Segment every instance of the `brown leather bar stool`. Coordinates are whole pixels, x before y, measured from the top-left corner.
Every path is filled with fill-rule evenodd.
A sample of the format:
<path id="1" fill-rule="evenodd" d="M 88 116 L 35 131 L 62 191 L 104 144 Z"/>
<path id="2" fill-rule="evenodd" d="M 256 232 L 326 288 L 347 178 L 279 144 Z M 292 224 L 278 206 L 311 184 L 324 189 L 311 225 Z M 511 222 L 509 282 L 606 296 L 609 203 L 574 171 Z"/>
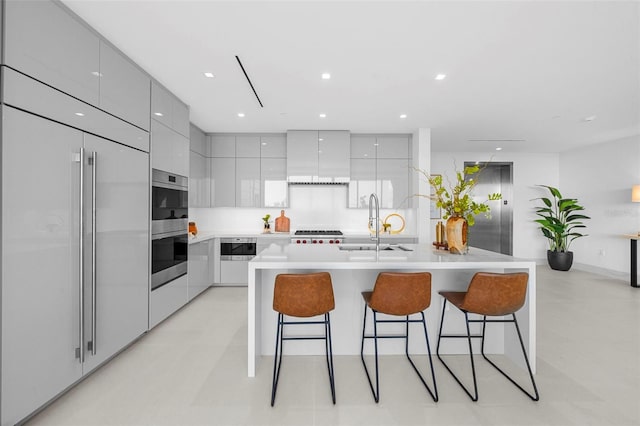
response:
<path id="1" fill-rule="evenodd" d="M 328 272 L 297 274 L 280 274 L 276 276 L 274 290 L 273 309 L 278 312 L 278 319 L 271 399 L 271 406 L 274 405 L 282 360 L 283 340 L 325 340 L 325 350 L 333 403 L 336 403 L 331 337 L 330 317 L 329 312 L 335 308 L 335 304 L 331 278 Z M 318 336 L 298 336 L 284 337 L 284 325 L 300 325 L 302 324 L 324 324 L 324 335 Z M 285 321 L 285 316 L 308 318 L 324 314 L 324 320 L 290 321 Z"/>
<path id="2" fill-rule="evenodd" d="M 379 402 L 378 344 L 378 339 L 385 338 L 405 338 L 405 351 L 407 358 L 425 387 L 435 402 L 439 401 L 433 364 L 427 331 L 425 317 L 423 311 L 429 307 L 431 302 L 431 276 L 430 272 L 410 273 L 399 273 L 383 272 L 378 275 L 373 291 L 361 292 L 365 303 L 361 350 L 361 358 L 375 402 Z M 422 323 L 425 337 L 433 383 L 433 392 L 427 384 L 409 355 L 408 347 L 409 337 L 409 323 Z M 365 339 L 373 339 L 375 355 L 375 390 L 364 358 L 364 345 Z M 378 323 L 406 323 L 405 334 L 396 335 L 378 335 Z M 367 311 L 367 306 L 373 311 L 373 323 L 374 335 L 365 335 Z M 381 320 L 376 317 L 378 313 L 397 316 L 404 316 L 404 319 Z M 409 315 L 420 314 L 421 319 L 409 319 Z"/>
<path id="3" fill-rule="evenodd" d="M 478 272 L 473 277 L 466 292 L 450 291 L 442 291 L 438 293 L 444 297 L 444 301 L 437 348 L 437 356 L 458 383 L 473 401 L 478 401 L 478 394 L 476 376 L 471 342 L 471 338 L 481 338 L 481 354 L 487 361 L 511 382 L 534 401 L 539 401 L 539 396 L 515 314 L 524 305 L 526 296 L 528 277 L 528 273 L 496 273 Z M 486 324 L 490 322 L 513 323 L 515 326 L 534 391 L 533 395 L 517 383 L 485 355 L 484 348 Z M 440 356 L 440 342 L 442 338 L 466 338 L 468 341 L 473 379 L 474 391 L 473 395 L 462 383 Z M 446 335 L 442 333 L 447 302 L 451 303 L 464 313 L 466 325 L 466 335 Z M 470 335 L 469 323 L 479 322 L 483 323 L 481 335 Z M 487 316 L 509 316 L 513 319 L 497 319 L 487 320 Z M 469 319 L 468 313 L 483 315 L 483 319 Z"/>

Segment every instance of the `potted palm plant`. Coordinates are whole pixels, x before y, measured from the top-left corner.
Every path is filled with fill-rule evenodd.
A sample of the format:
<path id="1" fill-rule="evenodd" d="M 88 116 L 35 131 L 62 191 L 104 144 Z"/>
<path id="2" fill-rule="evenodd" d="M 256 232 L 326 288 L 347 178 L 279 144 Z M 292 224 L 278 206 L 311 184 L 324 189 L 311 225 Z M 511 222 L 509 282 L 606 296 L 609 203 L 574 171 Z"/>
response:
<path id="1" fill-rule="evenodd" d="M 547 259 L 552 270 L 567 271 L 571 268 L 573 260 L 573 252 L 569 251 L 569 247 L 574 240 L 581 237 L 588 236 L 575 230 L 586 227 L 582 221 L 591 218 L 578 212 L 585 210 L 576 199 L 563 197 L 558 189 L 547 185 L 537 185 L 548 189 L 552 198 L 542 197 L 533 200 L 541 200 L 544 205 L 536 207 L 536 213 L 540 218 L 534 221 L 539 224 L 542 234 L 547 238 L 549 245 L 547 252 Z"/>

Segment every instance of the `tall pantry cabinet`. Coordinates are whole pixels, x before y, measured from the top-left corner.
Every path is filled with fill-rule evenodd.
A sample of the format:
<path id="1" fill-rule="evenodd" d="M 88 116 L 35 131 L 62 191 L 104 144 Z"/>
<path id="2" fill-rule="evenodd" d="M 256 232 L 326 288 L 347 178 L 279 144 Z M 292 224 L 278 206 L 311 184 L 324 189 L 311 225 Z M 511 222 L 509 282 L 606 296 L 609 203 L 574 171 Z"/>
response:
<path id="1" fill-rule="evenodd" d="M 62 6 L 54 2 L 4 0 L 1 126 L 1 357 L 0 422 L 2 426 L 18 423 L 106 361 L 148 329 L 149 259 L 150 226 L 149 213 L 149 123 L 140 119 L 149 116 L 150 79 L 125 57 L 111 47 Z M 38 37 L 52 49 L 66 50 L 64 60 L 42 54 L 40 44 L 24 37 Z M 136 92 L 147 99 L 142 102 L 132 102 L 126 98 Z M 75 43 L 81 37 L 83 49 L 75 49 L 63 43 Z M 91 71 L 94 85 L 84 71 Z M 132 87 L 128 91 L 115 90 L 119 87 Z M 106 85 L 101 79 L 113 79 Z"/>

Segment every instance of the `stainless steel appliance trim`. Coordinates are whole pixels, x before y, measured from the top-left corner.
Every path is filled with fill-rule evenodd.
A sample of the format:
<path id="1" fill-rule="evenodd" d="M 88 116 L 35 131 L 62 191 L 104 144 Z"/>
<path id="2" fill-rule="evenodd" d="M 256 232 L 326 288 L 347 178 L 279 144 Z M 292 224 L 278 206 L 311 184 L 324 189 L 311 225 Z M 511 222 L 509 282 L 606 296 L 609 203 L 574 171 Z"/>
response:
<path id="1" fill-rule="evenodd" d="M 232 238 L 221 238 L 220 241 L 221 244 L 226 243 L 257 243 L 257 238 L 253 237 L 236 237 Z"/>
<path id="2" fill-rule="evenodd" d="M 188 188 L 188 179 L 187 177 L 171 173 L 156 169 L 152 169 L 152 186 L 156 186 L 170 189 L 187 190 Z"/>
<path id="3" fill-rule="evenodd" d="M 79 199 L 79 332 L 78 336 L 79 344 L 79 362 L 84 364 L 84 169 L 85 153 L 84 148 L 80 148 L 80 162 Z"/>
<path id="4" fill-rule="evenodd" d="M 220 258 L 221 261 L 247 261 L 251 260 L 256 256 L 252 255 L 221 255 Z"/>
<path id="5" fill-rule="evenodd" d="M 165 238 L 169 238 L 179 236 L 184 236 L 185 240 L 189 239 L 188 238 L 188 233 L 186 227 L 185 229 L 176 231 L 161 233 L 156 234 L 152 234 L 152 240 L 156 240 Z"/>
<path id="6" fill-rule="evenodd" d="M 181 232 L 187 234 L 188 232 L 188 218 L 182 218 L 178 219 L 174 219 L 152 220 L 152 235 Z"/>
<path id="7" fill-rule="evenodd" d="M 151 279 L 152 291 L 186 274 L 187 274 L 187 262 L 185 261 L 165 269 L 157 272 L 152 275 Z"/>
<path id="8" fill-rule="evenodd" d="M 91 336 L 90 349 L 92 355 L 96 355 L 96 338 L 97 332 L 96 319 L 97 294 L 96 289 L 97 285 L 96 262 L 96 238 L 97 234 L 96 229 L 97 205 L 96 199 L 97 156 L 97 152 L 93 151 L 92 156 L 92 223 L 91 262 L 92 297 Z"/>

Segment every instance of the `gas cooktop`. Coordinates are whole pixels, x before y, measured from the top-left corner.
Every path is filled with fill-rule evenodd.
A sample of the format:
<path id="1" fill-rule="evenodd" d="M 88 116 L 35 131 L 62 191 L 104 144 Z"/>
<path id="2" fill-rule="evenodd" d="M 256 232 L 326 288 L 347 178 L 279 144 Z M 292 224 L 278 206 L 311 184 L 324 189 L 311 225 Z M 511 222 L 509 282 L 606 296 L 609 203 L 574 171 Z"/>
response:
<path id="1" fill-rule="evenodd" d="M 294 235 L 309 236 L 316 236 L 320 235 L 325 236 L 342 236 L 343 234 L 341 231 L 337 230 L 297 230 Z"/>

